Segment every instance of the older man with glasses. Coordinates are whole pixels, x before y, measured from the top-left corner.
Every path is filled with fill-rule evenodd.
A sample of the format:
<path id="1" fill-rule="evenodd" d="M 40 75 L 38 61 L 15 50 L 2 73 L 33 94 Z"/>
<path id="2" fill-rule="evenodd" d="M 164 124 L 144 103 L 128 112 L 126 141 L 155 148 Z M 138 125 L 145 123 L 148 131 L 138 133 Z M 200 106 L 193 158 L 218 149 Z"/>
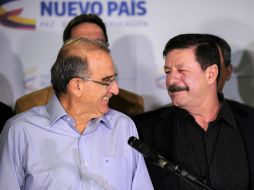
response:
<path id="1" fill-rule="evenodd" d="M 72 189 L 79 190 L 83 189 L 104 190 L 138 190 L 142 189 L 149 190 L 153 189 L 151 181 L 142 155 L 130 147 L 127 142 L 131 136 L 138 136 L 134 123 L 128 116 L 117 111 L 110 109 L 108 104 L 111 97 L 119 93 L 119 88 L 115 79 L 117 75 L 109 50 L 104 44 L 83 38 L 74 38 L 64 44 L 60 51 L 54 64 L 51 69 L 51 82 L 55 93 L 47 105 L 31 109 L 10 119 L 6 124 L 0 140 L 0 189 L 8 190 L 59 189 L 63 190 Z"/>
<path id="2" fill-rule="evenodd" d="M 63 41 L 67 40 L 74 37 L 82 37 L 98 41 L 103 43 L 108 47 L 108 39 L 105 25 L 101 18 L 96 15 L 92 14 L 82 14 L 73 18 L 67 25 L 63 33 Z M 109 103 L 110 108 L 117 110 L 124 113 L 128 115 L 133 115 L 144 112 L 144 102 L 142 97 L 134 93 L 121 88 L 120 87 L 118 96 L 114 96 Z M 16 102 L 15 108 L 15 112 L 18 113 L 26 111 L 34 107 L 38 106 L 45 105 L 53 94 L 53 90 L 52 85 L 20 97 Z"/>

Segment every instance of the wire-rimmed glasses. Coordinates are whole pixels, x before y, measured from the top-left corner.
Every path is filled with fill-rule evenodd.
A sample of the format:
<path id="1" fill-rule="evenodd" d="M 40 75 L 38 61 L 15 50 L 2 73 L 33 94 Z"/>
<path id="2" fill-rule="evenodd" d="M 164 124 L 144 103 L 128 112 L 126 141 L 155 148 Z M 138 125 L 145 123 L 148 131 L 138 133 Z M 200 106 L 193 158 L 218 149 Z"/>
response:
<path id="1" fill-rule="evenodd" d="M 112 84 L 116 79 L 118 75 L 118 73 L 116 73 L 110 78 L 106 80 L 108 81 L 100 81 L 85 77 L 77 77 L 80 78 L 83 80 L 90 81 L 101 85 L 106 87 L 107 88 L 111 87 Z"/>

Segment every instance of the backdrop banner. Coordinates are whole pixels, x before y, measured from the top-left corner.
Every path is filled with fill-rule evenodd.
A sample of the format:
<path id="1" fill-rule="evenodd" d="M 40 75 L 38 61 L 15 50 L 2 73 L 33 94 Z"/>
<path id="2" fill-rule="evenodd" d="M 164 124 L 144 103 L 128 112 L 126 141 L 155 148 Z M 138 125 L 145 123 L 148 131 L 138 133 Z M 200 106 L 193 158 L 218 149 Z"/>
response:
<path id="1" fill-rule="evenodd" d="M 25 94 L 50 85 L 50 69 L 62 44 L 62 34 L 66 25 L 73 17 L 82 13 L 93 13 L 99 15 L 105 22 L 107 27 L 111 52 L 119 75 L 118 84 L 123 88 L 139 94 L 144 97 L 146 111 L 171 103 L 165 87 L 165 75 L 163 71 L 164 60 L 162 56 L 162 52 L 167 41 L 171 38 L 182 33 L 208 33 L 217 35 L 228 41 L 232 49 L 232 63 L 234 67 L 234 72 L 230 80 L 226 84 L 224 91 L 226 97 L 254 106 L 254 61 L 254 1 L 224 0 L 190 0 L 186 1 L 180 0 L 57 0 L 0 0 L 0 101 L 13 107 L 17 98 Z"/>

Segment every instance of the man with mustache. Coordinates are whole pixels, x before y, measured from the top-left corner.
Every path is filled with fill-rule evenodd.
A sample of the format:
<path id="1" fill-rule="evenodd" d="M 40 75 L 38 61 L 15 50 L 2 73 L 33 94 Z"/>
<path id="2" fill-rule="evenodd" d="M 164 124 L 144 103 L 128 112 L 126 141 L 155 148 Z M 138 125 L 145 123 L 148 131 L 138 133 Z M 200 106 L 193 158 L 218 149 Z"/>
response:
<path id="1" fill-rule="evenodd" d="M 213 189 L 219 189 L 230 190 L 234 189 L 249 190 L 254 190 L 254 151 L 253 147 L 254 123 L 254 111 L 252 108 L 244 109 L 240 109 L 237 105 L 229 103 L 217 89 L 220 76 L 220 54 L 218 45 L 210 38 L 202 34 L 181 34 L 169 40 L 166 45 L 163 54 L 165 60 L 164 69 L 166 76 L 166 84 L 173 106 L 165 107 L 160 109 L 135 116 L 133 118 L 136 125 L 141 139 L 173 164 L 178 166 L 186 171 L 197 179 L 201 183 Z M 170 190 L 182 189 L 186 190 L 197 189 L 204 189 L 199 184 L 191 182 L 191 185 L 177 176 L 170 172 L 162 169 L 154 165 L 147 160 L 148 169 L 155 189 L 161 190 L 172 189 Z"/>
<path id="2" fill-rule="evenodd" d="M 184 90 L 189 91 L 189 87 L 185 86 L 181 87 L 182 86 L 173 85 L 169 85 L 167 88 L 168 92 L 175 92 L 186 91 Z"/>

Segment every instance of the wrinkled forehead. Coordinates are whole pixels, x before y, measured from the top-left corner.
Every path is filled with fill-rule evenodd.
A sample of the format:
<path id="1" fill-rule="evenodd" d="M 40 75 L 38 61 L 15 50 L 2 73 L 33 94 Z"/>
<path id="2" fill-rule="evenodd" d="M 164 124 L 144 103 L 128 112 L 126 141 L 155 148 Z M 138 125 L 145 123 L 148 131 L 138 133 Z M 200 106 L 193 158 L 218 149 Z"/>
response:
<path id="1" fill-rule="evenodd" d="M 100 50 L 96 50 L 87 55 L 87 57 L 88 69 L 91 75 L 102 76 L 111 76 L 115 74 L 115 69 L 111 55 L 105 52 Z"/>

